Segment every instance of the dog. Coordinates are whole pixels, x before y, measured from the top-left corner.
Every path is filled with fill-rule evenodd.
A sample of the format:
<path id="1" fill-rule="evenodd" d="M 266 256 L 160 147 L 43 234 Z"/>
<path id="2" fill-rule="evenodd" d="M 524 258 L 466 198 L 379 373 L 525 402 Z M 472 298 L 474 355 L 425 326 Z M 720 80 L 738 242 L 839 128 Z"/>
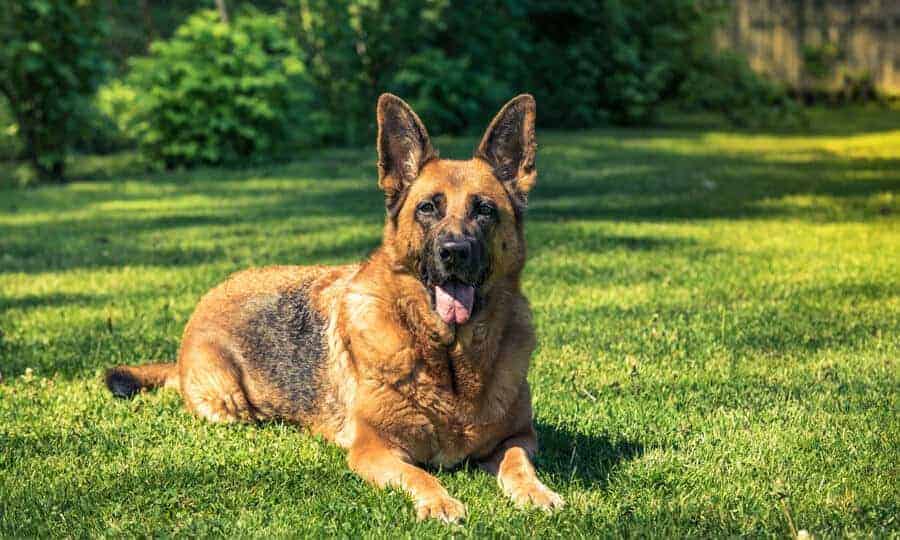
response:
<path id="1" fill-rule="evenodd" d="M 382 94 L 377 103 L 378 186 L 384 191 L 386 210 L 382 244 L 362 264 L 341 266 L 281 266 L 247 270 L 235 274 L 203 296 L 185 329 L 177 362 L 115 367 L 106 372 L 106 384 L 115 396 L 130 397 L 144 389 L 166 387 L 178 390 L 190 412 L 214 422 L 280 420 L 297 423 L 347 449 L 349 467 L 371 485 L 402 488 L 413 500 L 419 519 L 463 520 L 467 509 L 421 466 L 452 467 L 467 459 L 496 476 L 501 490 L 517 505 L 551 510 L 563 507 L 563 499 L 539 481 L 531 460 L 537 449 L 527 373 L 536 342 L 529 305 L 519 286 L 526 257 L 524 219 L 527 197 L 536 180 L 535 99 L 523 94 L 505 104 L 489 125 L 471 160 L 440 159 L 422 122 L 408 104 L 392 94 Z"/>

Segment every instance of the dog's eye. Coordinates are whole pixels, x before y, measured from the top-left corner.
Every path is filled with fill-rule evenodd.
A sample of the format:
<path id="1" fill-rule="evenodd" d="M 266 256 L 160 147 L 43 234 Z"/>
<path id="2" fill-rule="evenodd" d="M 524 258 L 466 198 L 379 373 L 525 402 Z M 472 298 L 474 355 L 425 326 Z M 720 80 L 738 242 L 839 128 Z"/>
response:
<path id="1" fill-rule="evenodd" d="M 476 213 L 480 216 L 486 217 L 490 217 L 494 215 L 495 210 L 493 206 L 487 203 L 483 203 L 478 205 L 476 209 Z"/>
<path id="2" fill-rule="evenodd" d="M 430 201 L 425 201 L 420 203 L 417 207 L 417 211 L 424 214 L 431 214 L 435 212 L 436 208 L 434 204 Z"/>

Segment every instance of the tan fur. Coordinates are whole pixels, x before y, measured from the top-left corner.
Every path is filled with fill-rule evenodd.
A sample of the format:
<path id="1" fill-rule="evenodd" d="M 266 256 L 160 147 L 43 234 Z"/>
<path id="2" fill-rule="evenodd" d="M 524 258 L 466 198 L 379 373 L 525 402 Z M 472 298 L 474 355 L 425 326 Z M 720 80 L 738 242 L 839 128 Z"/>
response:
<path id="1" fill-rule="evenodd" d="M 279 417 L 298 422 L 347 449 L 349 467 L 375 486 L 401 488 L 413 498 L 418 517 L 455 521 L 465 516 L 465 508 L 419 465 L 453 466 L 470 457 L 496 476 L 502 489 L 515 503 L 550 509 L 562 506 L 562 499 L 539 481 L 530 460 L 537 447 L 526 375 L 535 342 L 530 309 L 519 287 L 519 276 L 525 261 L 524 237 L 515 205 L 534 184 L 533 161 L 521 165 L 508 185 L 498 180 L 495 165 L 480 157 L 465 161 L 438 160 L 426 132 L 414 115 L 399 117 L 399 137 L 385 129 L 379 134 L 379 150 L 396 153 L 379 157 L 380 182 L 390 203 L 402 196 L 397 212 L 386 219 L 382 246 L 363 264 L 338 267 L 273 267 L 237 273 L 203 297 L 185 330 L 177 364 L 114 368 L 137 378 L 142 387 L 177 386 L 190 410 L 214 422 L 246 421 Z M 488 300 L 466 323 L 457 327 L 443 323 L 431 306 L 428 291 L 412 270 L 426 237 L 415 221 L 415 201 L 436 191 L 445 194 L 447 210 L 442 224 L 451 230 L 465 219 L 467 199 L 474 194 L 486 197 L 498 204 L 499 220 L 488 240 L 491 272 L 480 288 Z M 316 316 L 325 322 L 326 359 L 314 413 L 291 416 L 291 396 L 248 359 L 239 339 L 261 301 L 302 287 Z M 391 95 L 379 101 L 379 127 L 409 108 Z M 533 101 L 528 95 L 506 105 L 524 108 L 523 121 L 533 131 Z M 413 139 L 403 138 L 411 128 Z"/>

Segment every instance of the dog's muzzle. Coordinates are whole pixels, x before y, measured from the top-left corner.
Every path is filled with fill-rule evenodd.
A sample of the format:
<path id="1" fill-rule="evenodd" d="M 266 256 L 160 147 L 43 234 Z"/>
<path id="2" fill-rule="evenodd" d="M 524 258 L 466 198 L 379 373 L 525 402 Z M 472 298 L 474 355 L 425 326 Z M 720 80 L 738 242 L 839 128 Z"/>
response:
<path id="1" fill-rule="evenodd" d="M 443 235 L 436 239 L 431 263 L 430 280 L 434 287 L 435 309 L 444 322 L 451 324 L 462 324 L 468 321 L 471 316 L 475 303 L 476 289 L 482 279 L 484 271 L 483 259 L 484 261 L 483 247 L 477 239 L 465 236 Z"/>

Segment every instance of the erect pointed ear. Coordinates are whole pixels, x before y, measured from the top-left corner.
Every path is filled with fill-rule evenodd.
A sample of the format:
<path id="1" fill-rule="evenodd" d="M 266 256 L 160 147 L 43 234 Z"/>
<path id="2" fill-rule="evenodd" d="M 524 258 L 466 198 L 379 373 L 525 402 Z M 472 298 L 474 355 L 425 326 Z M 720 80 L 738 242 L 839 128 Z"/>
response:
<path id="1" fill-rule="evenodd" d="M 377 106 L 377 119 L 378 129 L 377 142 L 379 181 L 379 186 L 385 193 L 388 209 L 395 211 L 404 198 L 406 190 L 418 175 L 420 170 L 428 161 L 438 156 L 432 146 L 426 129 L 417 115 L 401 98 L 388 93 L 380 95 Z"/>
<path id="2" fill-rule="evenodd" d="M 536 150 L 535 129 L 536 105 L 533 96 L 524 94 L 516 97 L 503 106 L 489 125 L 475 153 L 475 157 L 483 159 L 493 167 L 495 174 L 520 204 L 524 205 L 527 199 L 527 194 L 535 184 L 537 175 L 534 165 Z"/>

